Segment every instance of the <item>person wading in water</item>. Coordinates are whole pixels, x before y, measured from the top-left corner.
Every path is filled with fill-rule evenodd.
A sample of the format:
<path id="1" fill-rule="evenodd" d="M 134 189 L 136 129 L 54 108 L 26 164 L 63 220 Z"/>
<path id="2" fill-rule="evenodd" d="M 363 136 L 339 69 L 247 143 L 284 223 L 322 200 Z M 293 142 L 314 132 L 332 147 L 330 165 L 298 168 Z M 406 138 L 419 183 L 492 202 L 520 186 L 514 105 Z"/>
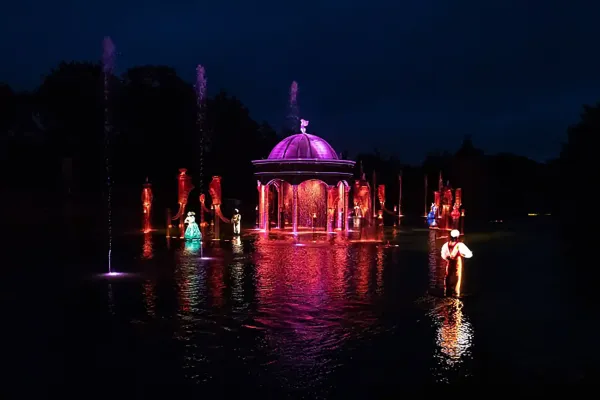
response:
<path id="1" fill-rule="evenodd" d="M 471 258 L 473 255 L 470 249 L 465 244 L 458 241 L 460 234 L 459 230 L 453 229 L 450 234 L 450 240 L 443 245 L 441 251 L 441 256 L 444 261 L 446 261 L 446 277 L 445 282 L 446 292 L 446 296 L 459 296 L 460 292 L 461 278 L 463 262 L 463 258 Z"/>

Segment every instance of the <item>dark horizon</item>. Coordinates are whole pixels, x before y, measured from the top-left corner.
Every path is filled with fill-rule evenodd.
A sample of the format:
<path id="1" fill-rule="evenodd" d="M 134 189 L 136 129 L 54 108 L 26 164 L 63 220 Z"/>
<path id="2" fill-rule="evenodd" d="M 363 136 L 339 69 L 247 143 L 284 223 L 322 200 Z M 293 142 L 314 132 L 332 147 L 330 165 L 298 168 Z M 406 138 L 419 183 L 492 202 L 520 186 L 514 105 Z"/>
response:
<path id="1" fill-rule="evenodd" d="M 556 153 L 541 158 L 505 149 L 490 149 L 480 144 L 477 140 L 480 136 L 469 133 L 464 133 L 453 141 L 453 146 L 446 146 L 442 144 L 425 149 L 425 151 L 419 158 L 407 157 L 395 152 L 391 152 L 383 148 L 376 147 L 359 149 L 351 146 L 336 146 L 337 143 L 330 140 L 328 136 L 309 130 L 307 132 L 320 136 L 331 144 L 338 153 L 347 151 L 350 158 L 354 158 L 364 155 L 377 153 L 384 158 L 396 158 L 402 163 L 408 166 L 420 166 L 427 160 L 428 155 L 441 154 L 453 154 L 458 151 L 466 138 L 470 138 L 477 149 L 484 151 L 485 155 L 509 155 L 527 158 L 539 163 L 547 163 L 559 159 L 561 148 L 567 141 L 567 129 L 575 123 L 578 117 L 582 112 L 582 107 L 586 105 L 595 105 L 599 101 L 591 101 L 587 103 L 578 104 L 576 116 L 566 123 L 563 134 L 556 144 Z M 211 90 L 209 84 L 208 96 L 213 97 L 219 93 L 224 92 L 231 96 L 238 98 L 249 110 L 251 118 L 258 123 L 266 122 L 281 135 L 285 128 L 286 115 L 283 111 L 279 122 L 255 116 L 250 106 L 240 96 L 223 86 L 218 89 Z M 189 78 L 179 75 L 177 68 L 167 65 L 140 64 L 131 66 L 123 71 L 116 70 L 114 74 L 120 78 L 128 69 L 143 66 L 165 66 L 174 69 L 181 78 L 192 87 L 196 77 Z M 29 89 L 19 89 L 8 82 L 0 81 L 0 84 L 6 84 L 17 94 L 34 94 L 38 87 L 43 81 L 43 75 L 37 85 Z M 65 60 L 60 62 L 88 63 L 101 65 L 101 61 L 83 60 Z M 289 110 L 289 103 L 281 109 Z M 414 143 L 412 137 L 410 144 Z M 57 68 L 59 64 L 51 68 Z M 289 99 L 289 95 L 285 98 Z"/>
<path id="2" fill-rule="evenodd" d="M 120 74 L 133 65 L 172 65 L 187 82 L 193 82 L 196 64 L 206 66 L 209 95 L 223 89 L 242 100 L 256 121 L 266 120 L 279 132 L 287 114 L 289 84 L 296 79 L 300 87 L 298 98 L 300 116 L 311 121 L 310 131 L 328 140 L 337 151 L 349 150 L 353 154 L 378 148 L 384 155 L 396 155 L 411 166 L 422 162 L 430 150 L 457 149 L 465 135 L 471 135 L 476 146 L 491 154 L 505 152 L 522 155 L 540 162 L 558 157 L 568 126 L 579 119 L 582 104 L 595 104 L 600 97 L 599 56 L 591 51 L 599 29 L 592 21 L 600 6 L 578 2 L 562 5 L 558 2 L 503 2 L 503 9 L 466 0 L 451 7 L 434 0 L 399 6 L 385 0 L 361 9 L 335 2 L 297 9 L 275 4 L 208 6 L 144 2 L 143 13 L 138 5 L 112 7 L 112 1 L 78 6 L 14 3 L 8 11 L 11 18 L 0 27 L 0 48 L 6 59 L 0 66 L 0 79 L 16 90 L 32 89 L 41 83 L 40 77 L 63 60 L 100 60 L 102 37 L 110 35 L 118 48 L 117 70 Z M 30 17 L 30 9 L 45 18 Z"/>

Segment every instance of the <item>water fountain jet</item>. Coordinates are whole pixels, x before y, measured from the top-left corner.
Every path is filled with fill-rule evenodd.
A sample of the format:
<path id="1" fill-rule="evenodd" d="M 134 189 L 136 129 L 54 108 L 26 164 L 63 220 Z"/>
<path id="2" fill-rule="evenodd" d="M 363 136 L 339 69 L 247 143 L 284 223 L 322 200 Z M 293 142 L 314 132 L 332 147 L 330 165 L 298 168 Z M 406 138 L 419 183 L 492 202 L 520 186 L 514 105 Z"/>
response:
<path id="1" fill-rule="evenodd" d="M 199 146 L 199 191 L 202 195 L 204 189 L 203 185 L 204 181 L 204 173 L 203 168 L 205 144 L 204 129 L 204 120 L 206 89 L 206 82 L 205 70 L 202 65 L 198 65 L 196 69 L 196 83 L 195 87 L 196 91 L 197 111 L 197 125 L 199 132 L 200 141 Z M 201 215 L 201 227 L 204 220 L 203 215 Z"/>
<path id="2" fill-rule="evenodd" d="M 103 67 L 104 89 L 104 122 L 105 156 L 105 165 L 107 176 L 107 212 L 108 234 L 108 274 L 112 272 L 111 258 L 112 256 L 112 197 L 111 156 L 110 149 L 112 128 L 109 101 L 109 88 L 110 78 L 114 70 L 115 54 L 115 46 L 110 37 L 106 36 L 103 41 L 103 55 L 102 59 Z"/>

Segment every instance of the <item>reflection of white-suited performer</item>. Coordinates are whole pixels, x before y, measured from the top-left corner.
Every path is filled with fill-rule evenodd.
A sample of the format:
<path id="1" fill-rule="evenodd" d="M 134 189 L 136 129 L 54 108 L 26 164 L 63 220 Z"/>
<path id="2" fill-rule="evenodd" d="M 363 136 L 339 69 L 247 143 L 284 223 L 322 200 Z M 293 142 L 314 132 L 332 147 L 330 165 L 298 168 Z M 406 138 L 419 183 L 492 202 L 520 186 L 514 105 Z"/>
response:
<path id="1" fill-rule="evenodd" d="M 458 241 L 460 234 L 459 230 L 452 230 L 450 234 L 450 241 L 443 245 L 441 251 L 441 256 L 443 260 L 447 261 L 446 272 L 446 295 L 452 296 L 460 294 L 460 274 L 462 270 L 462 258 L 471 258 L 473 255 L 470 249 L 465 244 Z"/>
<path id="2" fill-rule="evenodd" d="M 241 216 L 238 209 L 234 209 L 235 214 L 232 216 L 231 221 L 233 225 L 233 231 L 234 235 L 240 235 L 241 220 Z"/>

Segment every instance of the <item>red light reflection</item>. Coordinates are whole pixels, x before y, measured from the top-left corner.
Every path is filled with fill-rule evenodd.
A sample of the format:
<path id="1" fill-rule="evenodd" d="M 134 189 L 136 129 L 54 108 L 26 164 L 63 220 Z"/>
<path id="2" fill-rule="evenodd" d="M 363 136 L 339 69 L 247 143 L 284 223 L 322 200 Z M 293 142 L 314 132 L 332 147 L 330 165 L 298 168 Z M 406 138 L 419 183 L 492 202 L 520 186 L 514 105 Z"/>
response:
<path id="1" fill-rule="evenodd" d="M 147 260 L 152 259 L 154 255 L 153 254 L 153 249 L 152 236 L 150 232 L 148 232 L 144 234 L 144 240 L 142 252 L 142 259 Z"/>
<path id="2" fill-rule="evenodd" d="M 149 280 L 144 283 L 144 296 L 146 307 L 147 314 L 151 316 L 155 316 L 156 312 L 156 301 L 155 286 L 152 281 Z"/>

